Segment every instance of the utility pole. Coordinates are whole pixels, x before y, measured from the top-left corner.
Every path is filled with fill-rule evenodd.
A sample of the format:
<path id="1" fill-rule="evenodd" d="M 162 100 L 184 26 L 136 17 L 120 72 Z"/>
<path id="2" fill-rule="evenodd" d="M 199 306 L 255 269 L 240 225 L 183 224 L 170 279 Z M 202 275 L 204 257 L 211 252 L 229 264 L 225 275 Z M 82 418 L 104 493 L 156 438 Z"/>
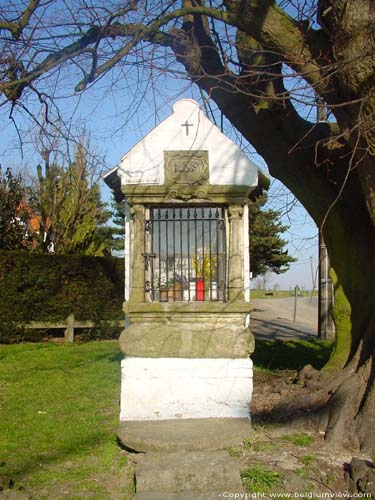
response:
<path id="1" fill-rule="evenodd" d="M 318 335 L 320 339 L 330 339 L 334 337 L 335 331 L 332 314 L 333 302 L 333 290 L 332 281 L 329 275 L 330 264 L 326 246 L 320 232 L 319 234 L 319 285 L 318 308 Z"/>
<path id="2" fill-rule="evenodd" d="M 319 275 L 318 280 L 319 284 L 318 303 L 318 335 L 320 339 L 329 339 L 334 337 L 335 331 L 332 314 L 333 302 L 333 288 L 332 281 L 329 274 L 330 264 L 326 246 L 321 232 L 319 229 Z M 318 95 L 316 99 L 317 107 L 317 122 L 319 123 L 327 121 L 327 110 L 323 100 Z"/>
<path id="3" fill-rule="evenodd" d="M 316 286 L 316 274 L 314 273 L 313 264 L 313 258 L 314 257 L 310 256 L 310 266 L 312 281 L 312 289 L 310 297 L 310 303 L 312 300 L 313 296 Z"/>

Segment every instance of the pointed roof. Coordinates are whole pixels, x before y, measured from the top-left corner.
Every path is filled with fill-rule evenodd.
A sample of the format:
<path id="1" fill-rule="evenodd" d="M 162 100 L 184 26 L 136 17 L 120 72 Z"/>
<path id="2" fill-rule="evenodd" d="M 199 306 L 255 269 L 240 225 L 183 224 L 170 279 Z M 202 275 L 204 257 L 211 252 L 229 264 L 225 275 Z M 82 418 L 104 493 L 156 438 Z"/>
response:
<path id="1" fill-rule="evenodd" d="M 219 130 L 205 115 L 196 101 L 189 99 L 181 99 L 174 104 L 172 114 L 152 130 L 120 159 L 119 165 L 104 175 L 104 180 L 114 191 L 117 199 L 121 198 L 121 186 L 130 185 L 164 185 L 164 157 L 166 151 L 207 151 L 209 162 L 209 184 L 220 186 L 247 186 L 255 189 L 260 185 L 266 188 L 267 178 L 258 166 L 247 157 L 239 147 Z"/>

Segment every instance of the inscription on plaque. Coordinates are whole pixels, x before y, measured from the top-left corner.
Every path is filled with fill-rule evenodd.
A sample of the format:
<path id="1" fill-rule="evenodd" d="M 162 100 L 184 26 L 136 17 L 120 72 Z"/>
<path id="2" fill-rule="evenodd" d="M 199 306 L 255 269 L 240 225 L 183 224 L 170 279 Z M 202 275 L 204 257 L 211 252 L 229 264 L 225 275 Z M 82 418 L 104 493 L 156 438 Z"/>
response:
<path id="1" fill-rule="evenodd" d="M 200 185 L 208 182 L 209 176 L 208 151 L 164 151 L 165 183 L 171 185 L 175 184 L 188 185 Z"/>

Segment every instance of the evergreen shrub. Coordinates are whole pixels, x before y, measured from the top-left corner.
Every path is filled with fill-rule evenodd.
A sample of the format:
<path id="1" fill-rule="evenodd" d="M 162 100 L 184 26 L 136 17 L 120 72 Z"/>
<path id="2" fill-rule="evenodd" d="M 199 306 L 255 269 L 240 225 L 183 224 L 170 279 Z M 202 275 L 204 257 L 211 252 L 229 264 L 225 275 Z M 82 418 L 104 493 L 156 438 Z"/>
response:
<path id="1" fill-rule="evenodd" d="M 31 253 L 24 251 L 8 251 L 0 250 L 0 343 L 18 342 L 25 340 L 39 340 L 43 333 L 32 330 L 24 330 L 21 325 L 31 321 L 65 321 L 68 315 L 73 313 L 76 320 L 90 320 L 97 321 L 123 319 L 122 307 L 124 284 L 124 260 L 112 257 L 96 257 Z M 96 339 L 109 336 L 108 329 L 101 327 L 87 336 Z"/>

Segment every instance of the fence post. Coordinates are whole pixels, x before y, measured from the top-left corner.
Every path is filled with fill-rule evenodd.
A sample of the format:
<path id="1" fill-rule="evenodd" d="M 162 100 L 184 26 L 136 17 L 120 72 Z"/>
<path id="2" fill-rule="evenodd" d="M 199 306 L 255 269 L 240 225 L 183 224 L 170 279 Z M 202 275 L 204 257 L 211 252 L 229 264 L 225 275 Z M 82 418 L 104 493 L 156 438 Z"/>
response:
<path id="1" fill-rule="evenodd" d="M 297 301 L 298 293 L 297 284 L 294 289 L 294 303 L 293 318 L 293 322 L 296 322 L 297 310 Z"/>
<path id="2" fill-rule="evenodd" d="M 74 315 L 72 312 L 67 318 L 67 327 L 64 332 L 64 341 L 67 343 L 73 343 L 74 341 Z"/>

